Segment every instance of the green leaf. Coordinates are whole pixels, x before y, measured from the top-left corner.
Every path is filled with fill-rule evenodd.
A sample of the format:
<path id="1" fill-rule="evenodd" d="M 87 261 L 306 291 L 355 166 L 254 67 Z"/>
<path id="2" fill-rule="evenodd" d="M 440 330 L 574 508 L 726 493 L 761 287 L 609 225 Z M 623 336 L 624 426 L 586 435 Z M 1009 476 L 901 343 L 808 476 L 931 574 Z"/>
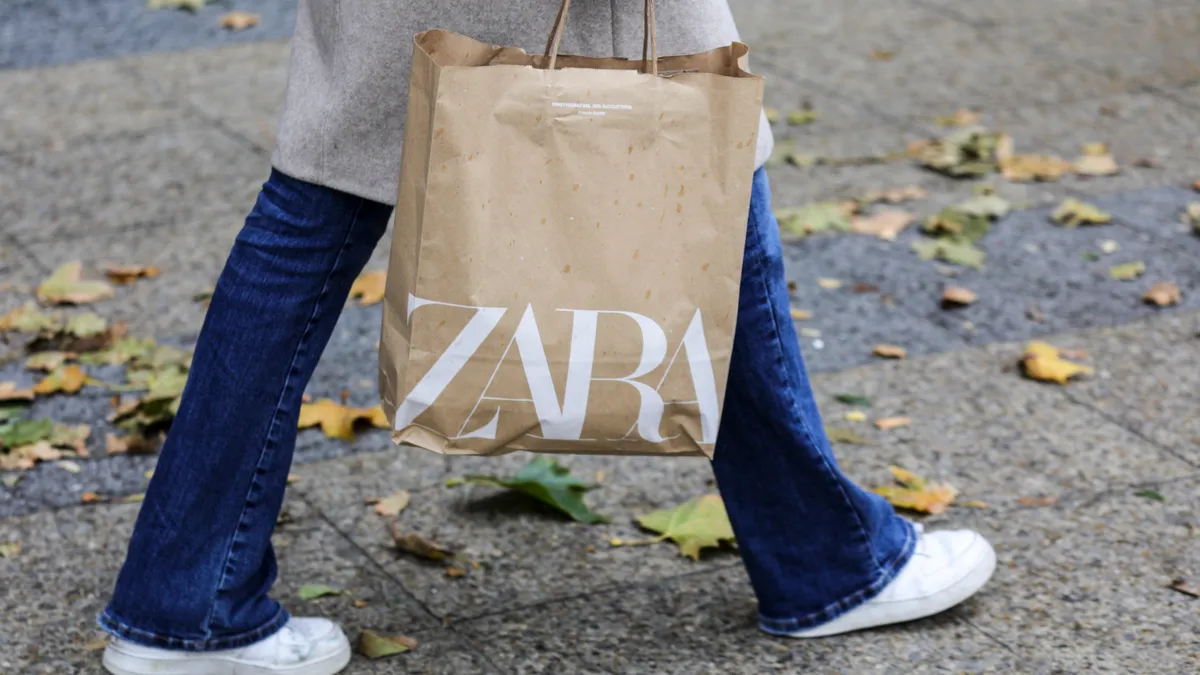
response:
<path id="1" fill-rule="evenodd" d="M 831 427 L 825 427 L 825 432 L 828 439 L 831 443 L 839 443 L 859 445 L 867 445 L 870 443 L 862 438 L 858 433 L 851 429 Z"/>
<path id="2" fill-rule="evenodd" d="M 984 193 L 975 196 L 957 205 L 955 209 L 968 215 L 990 218 L 994 220 L 1002 218 L 1012 210 L 1012 206 L 1009 201 L 993 193 Z"/>
<path id="3" fill-rule="evenodd" d="M 70 335 L 79 338 L 87 338 L 96 336 L 104 333 L 108 328 L 108 323 L 106 319 L 94 313 L 89 313 L 91 312 L 71 317 L 67 322 L 65 331 Z"/>
<path id="4" fill-rule="evenodd" d="M 1098 261 L 1101 257 L 1099 253 L 1089 251 L 1081 254 L 1081 258 L 1087 261 L 1093 262 Z"/>
<path id="5" fill-rule="evenodd" d="M 404 653 L 417 648 L 418 644 L 417 640 L 406 636 L 387 635 L 378 633 L 369 629 L 364 629 L 358 641 L 357 651 L 366 658 L 373 660 Z"/>
<path id="6" fill-rule="evenodd" d="M 734 533 L 722 500 L 718 495 L 712 494 L 698 497 L 674 508 L 657 511 L 636 518 L 640 526 L 675 542 L 683 555 L 698 561 L 701 549 L 720 546 L 722 541 L 734 541 Z"/>
<path id="7" fill-rule="evenodd" d="M 991 222 L 988 216 L 973 214 L 954 207 L 950 207 L 941 210 L 938 214 L 930 217 L 922 225 L 922 231 L 929 235 L 951 243 L 968 244 L 974 244 L 990 230 Z"/>
<path id="8" fill-rule="evenodd" d="M 1120 281 L 1128 281 L 1136 279 L 1142 275 L 1146 269 L 1145 263 L 1140 261 L 1115 266 L 1109 269 L 1109 274 L 1112 279 Z"/>
<path id="9" fill-rule="evenodd" d="M 82 280 L 82 264 L 77 261 L 64 264 L 57 269 L 36 288 L 37 299 L 46 304 L 85 304 L 112 297 L 113 289 L 108 283 L 101 281 Z"/>
<path id="10" fill-rule="evenodd" d="M 1140 497 L 1164 503 L 1168 500 L 1161 494 L 1161 493 L 1153 489 L 1146 489 L 1135 492 L 1134 495 Z"/>
<path id="11" fill-rule="evenodd" d="M 851 219 L 844 204 L 833 201 L 826 201 L 795 207 L 776 208 L 775 215 L 782 230 L 793 235 L 802 237 L 816 233 L 830 231 L 839 232 L 850 231 Z"/>
<path id="12" fill-rule="evenodd" d="M 450 481 L 446 485 L 458 485 L 466 483 L 511 489 L 534 498 L 562 512 L 578 522 L 589 523 L 609 523 L 609 519 L 590 510 L 583 500 L 584 493 L 593 487 L 571 476 L 568 469 L 549 458 L 537 457 L 524 466 L 516 475 L 507 479 L 489 475 L 473 475 Z"/>
<path id="13" fill-rule="evenodd" d="M 42 313 L 34 303 L 27 303 L 21 307 L 12 311 L 5 315 L 0 317 L 0 333 L 11 331 L 23 333 L 57 333 L 63 327 L 63 320 L 60 315 Z"/>
<path id="14" fill-rule="evenodd" d="M 19 420 L 0 427 L 0 447 L 11 448 L 27 445 L 49 439 L 55 430 L 54 422 L 49 419 L 39 419 L 35 420 Z"/>
<path id="15" fill-rule="evenodd" d="M 941 139 L 924 144 L 917 153 L 917 161 L 925 167 L 954 178 L 969 178 L 980 177 L 997 170 L 996 149 L 1003 135 L 976 126 L 958 130 Z"/>
<path id="16" fill-rule="evenodd" d="M 947 262 L 977 269 L 982 269 L 987 254 L 970 243 L 956 243 L 952 241 L 942 239 L 913 242 L 912 247 L 922 260 L 930 260 L 935 258 Z"/>
<path id="17" fill-rule="evenodd" d="M 141 339 L 130 337 L 125 337 L 118 340 L 109 347 L 100 351 L 80 356 L 79 360 L 83 363 L 93 365 L 121 365 L 131 361 L 146 359 L 154 352 L 157 343 L 152 339 Z"/>
<path id="18" fill-rule="evenodd" d="M 808 109 L 788 112 L 786 120 L 789 126 L 801 126 L 813 123 L 819 118 L 815 110 Z"/>
<path id="19" fill-rule="evenodd" d="M 862 407 L 870 407 L 871 403 L 868 399 L 862 396 L 843 393 L 834 395 L 834 399 L 844 404 Z"/>
<path id="20" fill-rule="evenodd" d="M 341 595 L 345 592 L 326 585 L 318 584 L 308 584 L 301 587 L 298 592 L 298 595 L 301 600 L 308 601 L 322 597 L 336 595 Z"/>
<path id="21" fill-rule="evenodd" d="M 1051 214 L 1051 220 L 1056 223 L 1068 228 L 1073 228 L 1083 225 L 1103 224 L 1112 221 L 1112 216 L 1089 203 L 1076 199 L 1067 197 Z"/>

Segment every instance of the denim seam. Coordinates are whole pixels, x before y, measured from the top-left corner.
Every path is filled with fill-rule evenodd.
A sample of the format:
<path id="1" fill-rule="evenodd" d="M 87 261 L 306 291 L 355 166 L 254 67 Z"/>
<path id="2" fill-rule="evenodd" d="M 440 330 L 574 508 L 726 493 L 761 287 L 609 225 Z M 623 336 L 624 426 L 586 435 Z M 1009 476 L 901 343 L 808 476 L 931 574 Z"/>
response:
<path id="1" fill-rule="evenodd" d="M 256 643 L 278 631 L 291 619 L 290 614 L 280 607 L 275 616 L 267 623 L 246 633 L 214 640 L 205 639 L 197 640 L 165 636 L 141 630 L 127 624 L 120 620 L 107 609 L 98 616 L 97 623 L 102 629 L 118 638 L 143 645 L 166 649 L 196 652 L 241 648 Z"/>
<path id="2" fill-rule="evenodd" d="M 857 525 L 858 533 L 870 555 L 877 574 L 882 573 L 883 569 L 876 551 L 871 544 L 861 517 L 841 485 L 833 481 L 844 502 L 853 515 Z M 774 329 L 770 336 L 775 348 L 777 361 L 783 361 L 783 348 L 780 342 L 780 327 L 778 317 L 770 301 L 770 291 L 764 272 L 756 275 L 766 299 Z M 792 387 L 785 368 L 780 368 L 786 386 L 783 388 L 786 394 L 789 406 L 796 418 L 802 419 L 798 403 L 795 399 Z M 810 444 L 815 448 L 820 447 L 807 424 L 798 424 Z M 818 453 L 826 474 L 832 472 L 824 453 Z M 756 228 L 750 228 L 755 239 L 754 245 L 761 246 L 760 236 Z M 755 216 L 755 226 L 759 225 Z"/>
<path id="3" fill-rule="evenodd" d="M 799 617 L 780 619 L 766 617 L 760 614 L 758 618 L 759 626 L 768 633 L 781 634 L 803 631 L 831 621 L 877 596 L 896 576 L 910 560 L 916 547 L 916 536 L 913 526 L 905 521 L 906 539 L 900 553 L 895 559 L 880 569 L 876 579 L 863 588 L 815 612 Z"/>
<path id="4" fill-rule="evenodd" d="M 228 578 L 230 565 L 235 559 L 235 549 L 241 540 L 240 535 L 243 530 L 251 504 L 251 499 L 258 485 L 258 478 L 263 472 L 262 462 L 267 455 L 267 450 L 275 443 L 284 401 L 296 370 L 296 364 L 305 347 L 321 309 L 321 303 L 328 293 L 330 279 L 339 268 L 347 245 L 362 211 L 364 200 L 359 199 L 337 256 L 314 303 L 312 312 L 289 363 L 289 369 L 276 404 L 274 414 L 263 445 L 259 452 L 259 457 L 236 528 L 225 553 L 221 575 L 203 627 L 206 635 L 211 635 L 211 620 L 217 604 L 217 596 L 223 591 Z"/>

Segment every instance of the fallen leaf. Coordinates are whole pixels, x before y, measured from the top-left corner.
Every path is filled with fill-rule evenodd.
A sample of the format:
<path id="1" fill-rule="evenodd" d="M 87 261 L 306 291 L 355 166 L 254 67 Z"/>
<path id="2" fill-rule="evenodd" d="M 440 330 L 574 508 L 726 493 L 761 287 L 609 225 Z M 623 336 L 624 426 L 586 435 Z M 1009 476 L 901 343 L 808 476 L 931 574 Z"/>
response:
<path id="1" fill-rule="evenodd" d="M 340 405 L 329 399 L 322 399 L 314 403 L 302 404 L 299 419 L 299 428 L 304 429 L 319 425 L 328 438 L 352 441 L 356 438 L 356 427 L 362 424 L 368 424 L 373 427 L 388 429 L 390 426 L 382 409 L 378 406 L 371 408 L 353 408 Z"/>
<path id="2" fill-rule="evenodd" d="M 872 51 L 870 55 L 873 60 L 882 61 L 889 61 L 894 58 L 897 52 L 885 50 L 876 49 Z"/>
<path id="3" fill-rule="evenodd" d="M 1009 214 L 1013 207 L 1010 201 L 990 191 L 984 191 L 950 208 L 955 211 L 971 216 L 988 218 L 990 221 L 1002 218 Z"/>
<path id="4" fill-rule="evenodd" d="M 15 421 L 0 424 L 0 448 L 6 448 L 13 449 L 31 445 L 43 441 L 47 441 L 53 434 L 55 430 L 54 421 L 47 419 L 25 420 L 19 419 Z"/>
<path id="5" fill-rule="evenodd" d="M 835 400 L 843 404 L 864 407 L 871 407 L 871 402 L 867 398 L 857 395 L 842 393 L 834 395 Z"/>
<path id="6" fill-rule="evenodd" d="M 108 323 L 106 319 L 94 313 L 91 312 L 71 317 L 68 321 L 64 330 L 68 335 L 79 338 L 91 338 L 105 333 L 108 329 Z"/>
<path id="7" fill-rule="evenodd" d="M 114 265 L 103 268 L 104 273 L 109 280 L 115 284 L 121 285 L 130 284 L 141 278 L 151 279 L 158 276 L 160 271 L 157 266 L 123 265 Z"/>
<path id="8" fill-rule="evenodd" d="M 396 516 L 409 505 L 411 498 L 411 493 L 405 490 L 402 490 L 382 500 L 375 504 L 374 512 L 381 516 Z"/>
<path id="9" fill-rule="evenodd" d="M 373 271 L 364 273 L 358 277 L 352 285 L 350 292 L 350 298 L 358 298 L 362 306 L 372 305 L 381 302 L 384 296 L 386 283 L 386 271 Z"/>
<path id="10" fill-rule="evenodd" d="M 343 595 L 344 591 L 339 590 L 329 586 L 320 584 L 307 584 L 298 589 L 298 596 L 301 600 L 308 601 L 326 596 Z"/>
<path id="11" fill-rule="evenodd" d="M 673 508 L 656 511 L 636 518 L 637 523 L 643 528 L 659 534 L 658 541 L 669 539 L 677 544 L 682 555 L 698 560 L 702 548 L 719 547 L 723 541 L 734 541 L 734 534 L 721 497 L 714 494 L 700 496 Z"/>
<path id="12" fill-rule="evenodd" d="M 987 255 L 980 249 L 969 243 L 958 243 L 948 240 L 940 240 L 913 241 L 912 248 L 922 260 L 929 260 L 936 259 L 955 264 L 976 269 L 982 269 Z"/>
<path id="13" fill-rule="evenodd" d="M 889 418 L 883 418 L 875 420 L 874 424 L 879 430 L 887 431 L 910 425 L 912 422 L 911 418 L 905 417 L 893 417 Z"/>
<path id="14" fill-rule="evenodd" d="M 1168 586 L 1170 589 L 1194 598 L 1200 598 L 1200 589 L 1189 585 L 1185 578 L 1175 578 Z"/>
<path id="15" fill-rule="evenodd" d="M 586 491 L 593 487 L 571 476 L 569 470 L 549 457 L 535 457 L 512 477 L 507 479 L 489 475 L 472 475 L 448 481 L 446 485 L 472 484 L 511 489 L 527 495 L 562 512 L 578 522 L 589 523 L 599 523 L 608 522 L 608 518 L 594 512 L 585 504 L 583 497 Z"/>
<path id="16" fill-rule="evenodd" d="M 109 284 L 101 281 L 92 281 L 82 280 L 82 264 L 76 261 L 62 265 L 49 277 L 40 283 L 36 290 L 36 298 L 43 303 L 51 305 L 70 304 L 85 304 L 113 296 L 113 289 Z"/>
<path id="17" fill-rule="evenodd" d="M 1153 489 L 1146 489 L 1135 492 L 1134 495 L 1135 496 L 1163 503 L 1164 503 L 1168 500 L 1161 493 Z"/>
<path id="18" fill-rule="evenodd" d="M 867 414 L 860 410 L 853 410 L 851 411 L 847 411 L 843 416 L 845 420 L 856 422 L 865 422 L 867 419 Z"/>
<path id="19" fill-rule="evenodd" d="M 956 489 L 946 484 L 930 483 L 913 473 L 893 465 L 890 469 L 897 484 L 877 487 L 872 490 L 886 499 L 895 507 L 934 515 L 942 513 L 952 503 L 958 494 Z"/>
<path id="20" fill-rule="evenodd" d="M 32 387 L 20 387 L 14 382 L 8 381 L 6 382 L 0 382 L 0 403 L 7 403 L 20 401 L 29 402 L 34 399 L 35 393 Z"/>
<path id="21" fill-rule="evenodd" d="M 812 313 L 808 311 L 792 308 L 790 311 L 791 317 L 793 321 L 803 320 L 807 320 L 812 318 Z"/>
<path id="22" fill-rule="evenodd" d="M 65 362 L 78 357 L 75 353 L 56 351 L 50 351 L 48 352 L 40 352 L 32 355 L 25 361 L 25 368 L 29 370 L 45 372 L 51 372 L 65 364 Z"/>
<path id="23" fill-rule="evenodd" d="M 803 110 L 789 111 L 786 117 L 787 124 L 790 126 L 804 126 L 815 122 L 818 118 L 817 112 L 808 108 Z"/>
<path id="24" fill-rule="evenodd" d="M 157 448 L 157 442 L 138 434 L 132 434 L 120 436 L 110 433 L 106 435 L 106 454 L 111 455 L 118 455 L 123 454 L 140 455 L 153 454 Z"/>
<path id="25" fill-rule="evenodd" d="M 928 191 L 919 186 L 912 185 L 881 190 L 874 190 L 866 192 L 858 201 L 868 204 L 882 202 L 896 204 L 908 201 L 924 199 L 928 196 Z"/>
<path id="26" fill-rule="evenodd" d="M 54 370 L 33 388 L 35 394 L 44 395 L 59 393 L 77 393 L 90 380 L 85 372 L 77 365 L 67 365 Z"/>
<path id="27" fill-rule="evenodd" d="M 352 602 L 352 605 L 356 608 L 363 608 L 368 606 L 369 602 L 365 600 L 357 599 Z"/>
<path id="28" fill-rule="evenodd" d="M 857 283 L 852 287 L 852 291 L 856 293 L 869 293 L 878 292 L 881 290 L 879 286 L 873 284 L 861 283 Z"/>
<path id="29" fill-rule="evenodd" d="M 937 117 L 935 121 L 938 125 L 946 127 L 964 127 L 974 125 L 979 121 L 980 117 L 979 113 L 965 108 L 960 108 L 951 115 Z"/>
<path id="30" fill-rule="evenodd" d="M 364 629 L 359 638 L 356 649 L 358 653 L 367 658 L 373 660 L 404 653 L 416 649 L 418 645 L 417 640 L 406 636 L 381 634 L 369 629 Z"/>
<path id="31" fill-rule="evenodd" d="M 1071 164 L 1054 155 L 1038 154 L 1011 154 L 998 157 L 998 165 L 1003 176 L 1012 182 L 1056 181 L 1073 168 Z"/>
<path id="32" fill-rule="evenodd" d="M 1102 224 L 1111 222 L 1112 216 L 1091 204 L 1074 198 L 1068 197 L 1053 211 L 1050 217 L 1053 222 L 1068 228 L 1072 228 L 1084 225 Z"/>
<path id="33" fill-rule="evenodd" d="M 776 208 L 775 215 L 782 230 L 790 234 L 801 237 L 824 232 L 842 232 L 850 230 L 852 209 L 841 202 L 827 201 L 796 207 Z"/>
<path id="34" fill-rule="evenodd" d="M 145 495 L 144 493 L 137 493 L 135 494 L 131 494 L 121 498 L 118 502 L 125 503 L 140 503 L 144 501 Z"/>
<path id="35" fill-rule="evenodd" d="M 952 286 L 948 286 L 944 288 L 941 300 L 943 308 L 952 307 L 960 307 L 969 305 L 974 303 L 978 298 L 977 294 L 970 290 L 962 287 Z"/>
<path id="36" fill-rule="evenodd" d="M 104 636 L 85 643 L 82 647 L 83 650 L 91 652 L 92 651 L 98 651 L 107 647 L 109 639 L 108 636 Z"/>
<path id="37" fill-rule="evenodd" d="M 12 331 L 31 334 L 56 333 L 61 330 L 64 323 L 61 315 L 44 313 L 33 303 L 26 304 L 0 317 L 0 332 L 8 332 Z"/>
<path id="38" fill-rule="evenodd" d="M 428 540 L 415 533 L 401 533 L 394 524 L 391 530 L 393 541 L 399 550 L 430 560 L 439 561 L 450 559 L 456 556 L 455 552 Z"/>
<path id="39" fill-rule="evenodd" d="M 969 500 L 962 502 L 956 502 L 955 506 L 966 508 L 971 508 L 982 509 L 987 508 L 987 503 L 977 500 Z"/>
<path id="40" fill-rule="evenodd" d="M 1082 155 L 1073 163 L 1073 169 L 1076 174 L 1087 176 L 1106 176 L 1115 174 L 1119 172 L 1119 168 L 1105 143 L 1093 143 L 1083 146 Z"/>
<path id="41" fill-rule="evenodd" d="M 1029 507 L 1046 507 L 1055 505 L 1058 501 L 1058 496 L 1046 496 L 1044 497 L 1023 497 L 1018 499 L 1017 503 L 1022 506 Z"/>
<path id="42" fill-rule="evenodd" d="M 77 474 L 82 472 L 82 468 L 78 463 L 68 460 L 61 460 L 55 465 L 72 474 Z"/>
<path id="43" fill-rule="evenodd" d="M 826 278 L 820 278 L 816 281 L 821 288 L 829 290 L 834 290 L 839 288 L 843 285 L 842 282 L 836 279 Z"/>
<path id="44" fill-rule="evenodd" d="M 21 549 L 20 543 L 16 541 L 9 541 L 11 542 L 0 543 L 0 559 L 10 558 L 14 558 L 20 553 Z"/>
<path id="45" fill-rule="evenodd" d="M 1130 281 L 1138 278 L 1146 271 L 1146 266 L 1144 262 L 1140 261 L 1132 262 L 1114 266 L 1109 270 L 1109 275 L 1112 279 L 1120 281 Z"/>
<path id="46" fill-rule="evenodd" d="M 857 445 L 866 445 L 870 444 L 856 432 L 850 429 L 847 429 L 827 426 L 824 430 L 828 439 L 831 443 L 839 443 Z"/>
<path id="47" fill-rule="evenodd" d="M 84 363 L 92 365 L 122 365 L 132 361 L 143 361 L 151 358 L 156 349 L 157 345 L 153 339 L 144 339 L 128 337 L 124 337 L 117 340 L 102 350 L 82 355 L 78 359 Z"/>
<path id="48" fill-rule="evenodd" d="M 903 210 L 887 209 L 870 216 L 856 216 L 851 220 L 850 231 L 854 233 L 874 236 L 887 241 L 892 241 L 909 225 L 914 221 L 914 215 Z"/>
<path id="49" fill-rule="evenodd" d="M 73 425 L 55 423 L 49 436 L 46 440 L 54 447 L 71 449 L 79 457 L 87 457 L 86 442 L 90 436 L 91 426 L 86 424 Z"/>
<path id="50" fill-rule="evenodd" d="M 1047 343 L 1039 341 L 1031 341 L 1026 346 L 1020 362 L 1024 373 L 1029 377 L 1036 380 L 1065 384 L 1073 377 L 1077 375 L 1089 375 L 1093 372 L 1092 368 L 1062 359 L 1057 348 Z"/>
<path id="51" fill-rule="evenodd" d="M 222 16 L 219 20 L 219 26 L 222 28 L 237 31 L 244 30 L 256 26 L 260 19 L 260 15 L 244 11 L 232 11 Z"/>
<path id="52" fill-rule="evenodd" d="M 82 503 L 86 504 L 90 504 L 97 503 L 103 501 L 103 498 L 96 493 L 92 492 L 86 492 L 82 494 L 80 499 Z"/>
<path id="53" fill-rule="evenodd" d="M 997 150 L 1005 136 L 977 126 L 971 126 L 954 132 L 941 139 L 910 144 L 909 151 L 922 166 L 955 178 L 977 178 L 993 172 L 997 166 Z"/>
<path id="54" fill-rule="evenodd" d="M 882 358 L 897 359 L 904 359 L 907 355 L 906 349 L 895 345 L 887 344 L 879 344 L 874 347 L 873 354 Z"/>
<path id="55" fill-rule="evenodd" d="M 457 578 L 465 576 L 466 572 L 462 569 L 457 567 L 448 567 L 445 571 L 446 577 Z"/>
<path id="56" fill-rule="evenodd" d="M 4 485 L 7 489 L 11 490 L 15 489 L 16 486 L 23 478 L 25 474 L 16 473 L 0 476 L 0 484 Z M 0 464 L 2 464 L 1 460 Z"/>
<path id="57" fill-rule="evenodd" d="M 1177 285 L 1171 282 L 1158 282 L 1151 287 L 1143 297 L 1144 302 L 1158 306 L 1168 306 L 1178 304 L 1182 300 L 1181 291 Z"/>
<path id="58" fill-rule="evenodd" d="M 152 10 L 161 9 L 175 9 L 186 10 L 192 12 L 197 12 L 203 8 L 208 0 L 147 0 L 147 8 Z"/>

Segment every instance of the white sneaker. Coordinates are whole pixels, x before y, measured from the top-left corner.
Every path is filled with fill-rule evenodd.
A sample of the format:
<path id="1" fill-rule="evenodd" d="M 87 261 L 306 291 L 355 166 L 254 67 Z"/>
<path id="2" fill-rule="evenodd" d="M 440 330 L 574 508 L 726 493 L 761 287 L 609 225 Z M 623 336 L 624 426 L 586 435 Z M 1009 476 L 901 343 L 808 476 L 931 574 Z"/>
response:
<path id="1" fill-rule="evenodd" d="M 824 637 L 923 618 L 942 612 L 964 601 L 982 588 L 994 572 L 997 558 L 991 545 L 978 533 L 966 530 L 927 533 L 917 524 L 919 538 L 912 558 L 877 596 L 827 623 L 795 632 L 767 631 L 788 637 L 807 638 Z"/>
<path id="2" fill-rule="evenodd" d="M 350 644 L 342 630 L 334 622 L 317 618 L 292 618 L 280 631 L 261 641 L 239 649 L 205 652 L 185 652 L 146 647 L 125 640 L 113 639 L 106 648 L 103 659 L 104 668 L 114 675 L 332 675 L 346 668 L 351 658 Z"/>

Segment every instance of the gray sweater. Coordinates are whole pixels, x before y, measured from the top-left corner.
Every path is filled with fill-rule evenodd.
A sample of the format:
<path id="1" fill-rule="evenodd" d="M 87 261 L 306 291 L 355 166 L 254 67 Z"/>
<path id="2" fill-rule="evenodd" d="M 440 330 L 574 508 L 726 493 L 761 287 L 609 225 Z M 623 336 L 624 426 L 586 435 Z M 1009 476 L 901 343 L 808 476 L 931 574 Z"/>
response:
<path id="1" fill-rule="evenodd" d="M 293 42 L 287 95 L 272 163 L 277 169 L 294 177 L 384 203 L 396 202 L 413 35 L 429 29 L 442 28 L 498 45 L 521 47 L 531 52 L 543 49 L 561 0 L 301 0 Z M 590 56 L 640 58 L 643 44 L 643 0 L 577 0 L 572 3 L 561 52 Z M 726 0 L 657 0 L 658 53 L 662 56 L 697 53 L 728 45 L 739 37 Z M 773 139 L 764 114 L 758 138 L 757 167 L 771 155 Z"/>

